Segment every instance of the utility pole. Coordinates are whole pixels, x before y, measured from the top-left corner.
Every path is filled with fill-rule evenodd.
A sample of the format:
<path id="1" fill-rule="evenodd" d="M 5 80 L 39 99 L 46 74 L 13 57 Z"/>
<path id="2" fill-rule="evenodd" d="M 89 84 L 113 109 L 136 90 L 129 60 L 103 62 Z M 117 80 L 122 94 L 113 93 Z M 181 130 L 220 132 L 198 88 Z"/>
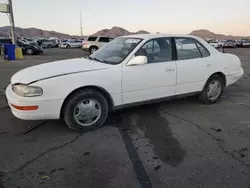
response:
<path id="1" fill-rule="evenodd" d="M 15 31 L 14 15 L 13 13 L 12 0 L 8 0 L 9 10 L 9 15 L 10 27 L 12 42 L 14 44 L 16 44 Z"/>
<path id="2" fill-rule="evenodd" d="M 80 30 L 81 38 L 83 36 L 82 27 L 82 11 L 80 11 Z"/>

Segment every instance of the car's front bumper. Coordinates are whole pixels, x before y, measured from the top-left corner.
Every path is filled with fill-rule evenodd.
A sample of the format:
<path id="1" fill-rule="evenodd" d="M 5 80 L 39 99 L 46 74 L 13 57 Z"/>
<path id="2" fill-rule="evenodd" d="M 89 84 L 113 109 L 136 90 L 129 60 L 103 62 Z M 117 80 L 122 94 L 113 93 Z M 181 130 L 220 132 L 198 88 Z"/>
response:
<path id="1" fill-rule="evenodd" d="M 33 51 L 37 54 L 39 54 L 43 53 L 43 51 L 41 48 L 40 50 L 37 49 Z"/>
<path id="2" fill-rule="evenodd" d="M 10 107 L 12 112 L 17 118 L 25 120 L 32 120 L 53 119 L 59 119 L 60 117 L 61 105 L 62 107 L 63 100 L 45 100 L 39 99 L 41 100 L 36 100 L 37 97 L 21 97 L 15 94 L 12 90 L 12 86 L 10 85 L 9 85 L 6 90 L 6 96 L 8 104 Z M 35 110 L 21 110 L 18 108 L 31 107 L 36 107 L 34 106 L 39 107 Z"/>

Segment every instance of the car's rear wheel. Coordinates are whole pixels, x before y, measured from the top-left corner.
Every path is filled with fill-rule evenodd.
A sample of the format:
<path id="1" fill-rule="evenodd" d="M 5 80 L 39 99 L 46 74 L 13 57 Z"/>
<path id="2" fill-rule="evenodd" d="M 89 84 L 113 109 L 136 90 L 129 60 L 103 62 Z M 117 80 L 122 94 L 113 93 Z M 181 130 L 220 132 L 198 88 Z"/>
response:
<path id="1" fill-rule="evenodd" d="M 49 43 L 48 48 L 52 48 L 52 47 Z"/>
<path id="2" fill-rule="evenodd" d="M 203 90 L 199 95 L 199 100 L 206 104 L 211 104 L 215 103 L 220 100 L 221 96 L 222 96 L 223 92 L 225 86 L 223 78 L 219 75 L 214 75 L 210 77 L 205 85 L 204 89 Z"/>
<path id="3" fill-rule="evenodd" d="M 26 54 L 31 55 L 35 54 L 34 53 L 33 49 L 29 48 L 27 49 L 26 50 Z"/>
<path id="4" fill-rule="evenodd" d="M 89 50 L 90 54 L 93 54 L 96 50 L 97 52 L 98 48 L 94 46 L 90 47 Z"/>
<path id="5" fill-rule="evenodd" d="M 108 116 L 109 108 L 108 103 L 105 97 L 100 93 L 94 90 L 90 89 L 85 89 L 87 90 L 82 90 L 78 91 L 71 96 L 66 102 L 63 113 L 65 122 L 69 128 L 77 132 L 86 132 L 95 130 L 101 127 L 105 122 Z"/>

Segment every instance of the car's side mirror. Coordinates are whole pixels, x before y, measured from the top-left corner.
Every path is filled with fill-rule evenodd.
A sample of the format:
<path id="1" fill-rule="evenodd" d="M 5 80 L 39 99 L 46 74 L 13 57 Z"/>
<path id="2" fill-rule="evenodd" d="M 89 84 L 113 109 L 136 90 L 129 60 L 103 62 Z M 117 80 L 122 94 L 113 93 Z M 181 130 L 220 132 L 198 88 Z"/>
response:
<path id="1" fill-rule="evenodd" d="M 148 60 L 146 56 L 136 56 L 130 60 L 127 64 L 128 66 L 139 65 L 145 64 L 149 61 Z"/>

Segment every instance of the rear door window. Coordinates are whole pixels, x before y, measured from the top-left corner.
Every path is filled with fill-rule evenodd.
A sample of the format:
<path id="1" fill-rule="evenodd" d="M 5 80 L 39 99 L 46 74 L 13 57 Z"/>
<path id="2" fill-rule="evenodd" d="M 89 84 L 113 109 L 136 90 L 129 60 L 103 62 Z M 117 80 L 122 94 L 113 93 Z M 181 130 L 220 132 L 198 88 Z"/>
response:
<path id="1" fill-rule="evenodd" d="M 210 56 L 210 52 L 204 47 L 206 46 L 204 46 L 199 42 L 196 40 L 194 40 L 198 48 L 202 55 L 202 57 L 206 57 Z M 216 43 L 217 45 L 217 42 L 213 42 Z"/>
<path id="2" fill-rule="evenodd" d="M 100 37 L 99 40 L 99 42 L 104 42 L 108 43 L 110 40 L 108 37 Z"/>
<path id="3" fill-rule="evenodd" d="M 179 38 L 175 38 L 177 52 L 178 60 L 193 59 L 197 58 L 201 58 L 202 56 L 200 51 L 195 43 L 192 38 L 185 38 L 177 37 Z"/>
<path id="4" fill-rule="evenodd" d="M 89 37 L 87 41 L 96 41 L 97 37 Z"/>

